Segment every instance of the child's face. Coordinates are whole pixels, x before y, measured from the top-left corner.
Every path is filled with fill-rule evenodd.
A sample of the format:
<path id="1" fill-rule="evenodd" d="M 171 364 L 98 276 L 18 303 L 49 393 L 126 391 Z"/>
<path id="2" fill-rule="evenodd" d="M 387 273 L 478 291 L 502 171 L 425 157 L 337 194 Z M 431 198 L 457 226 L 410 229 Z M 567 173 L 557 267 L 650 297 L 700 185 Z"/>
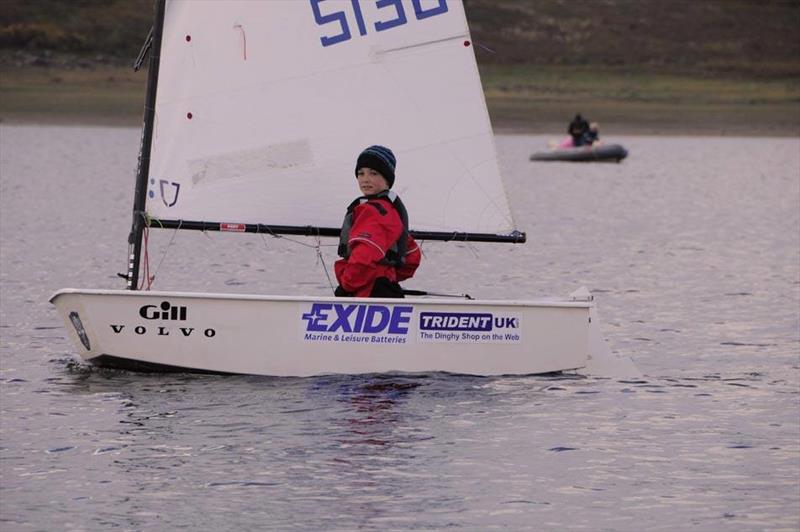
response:
<path id="1" fill-rule="evenodd" d="M 371 195 L 379 193 L 389 188 L 388 183 L 381 173 L 373 169 L 365 167 L 363 167 L 358 170 L 356 176 L 360 190 L 363 195 Z"/>

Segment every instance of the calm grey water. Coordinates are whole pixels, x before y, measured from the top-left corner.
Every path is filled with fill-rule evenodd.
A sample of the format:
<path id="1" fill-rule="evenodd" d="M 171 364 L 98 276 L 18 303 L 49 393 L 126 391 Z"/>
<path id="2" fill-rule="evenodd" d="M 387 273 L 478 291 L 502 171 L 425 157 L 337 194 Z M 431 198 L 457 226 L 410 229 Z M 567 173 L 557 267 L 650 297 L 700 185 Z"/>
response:
<path id="1" fill-rule="evenodd" d="M 619 137 L 632 154 L 623 164 L 531 163 L 527 157 L 550 139 L 542 136 L 499 136 L 498 145 L 517 224 L 530 233 L 525 246 L 425 244 L 425 262 L 412 287 L 500 298 L 564 295 L 584 284 L 595 293 L 612 349 L 631 356 L 645 375 L 639 380 L 556 377 L 479 378 L 439 374 L 336 376 L 302 379 L 140 374 L 97 370 L 75 362 L 61 321 L 46 299 L 59 287 L 122 288 L 131 200 L 139 130 L 125 129 L 0 126 L 0 469 L 0 528 L 4 530 L 406 530 L 410 529 L 635 531 L 640 530 L 797 530 L 800 526 L 800 139 L 656 137 Z M 284 240 L 238 235 L 154 233 L 150 245 L 156 288 L 255 293 L 327 294 L 327 281 L 313 249 Z M 335 248 L 323 247 L 325 263 L 331 266 Z"/>

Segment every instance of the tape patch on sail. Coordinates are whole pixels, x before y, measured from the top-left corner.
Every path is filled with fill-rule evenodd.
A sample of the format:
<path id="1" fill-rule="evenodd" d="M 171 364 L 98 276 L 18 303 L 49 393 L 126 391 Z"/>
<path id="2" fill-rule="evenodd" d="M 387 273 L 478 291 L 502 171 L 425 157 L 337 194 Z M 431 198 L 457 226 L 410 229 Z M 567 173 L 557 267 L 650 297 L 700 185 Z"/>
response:
<path id="1" fill-rule="evenodd" d="M 192 178 L 193 185 L 202 185 L 223 180 L 235 179 L 263 174 L 266 169 L 286 169 L 309 165 L 313 163 L 313 154 L 309 139 L 303 139 L 277 144 L 273 144 L 251 149 L 233 151 L 206 158 L 193 159 L 187 162 Z"/>

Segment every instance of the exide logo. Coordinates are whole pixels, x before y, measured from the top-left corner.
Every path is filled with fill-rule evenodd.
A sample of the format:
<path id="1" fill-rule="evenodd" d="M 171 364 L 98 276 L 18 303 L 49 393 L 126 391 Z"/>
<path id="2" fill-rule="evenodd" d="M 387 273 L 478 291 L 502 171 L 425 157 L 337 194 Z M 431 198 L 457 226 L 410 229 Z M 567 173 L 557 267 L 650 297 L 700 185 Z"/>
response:
<path id="1" fill-rule="evenodd" d="M 371 333 L 406 334 L 413 310 L 412 306 L 396 306 L 322 303 L 313 303 L 310 312 L 301 314 L 301 318 L 307 322 L 306 331 L 311 332 Z"/>
<path id="2" fill-rule="evenodd" d="M 145 305 L 139 308 L 139 314 L 142 318 L 150 320 L 160 319 L 163 320 L 172 320 L 185 321 L 187 318 L 187 307 L 183 306 L 173 306 L 167 301 L 163 301 L 160 306 L 152 305 Z"/>

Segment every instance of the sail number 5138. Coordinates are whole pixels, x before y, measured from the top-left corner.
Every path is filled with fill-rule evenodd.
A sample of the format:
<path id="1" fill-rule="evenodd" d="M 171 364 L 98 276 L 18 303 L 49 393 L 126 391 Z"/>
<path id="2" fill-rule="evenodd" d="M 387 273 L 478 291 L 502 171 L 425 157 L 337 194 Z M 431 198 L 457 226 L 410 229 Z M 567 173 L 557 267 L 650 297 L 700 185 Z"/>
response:
<path id="1" fill-rule="evenodd" d="M 327 0 L 309 0 L 311 5 L 316 23 L 320 26 L 332 24 L 338 33 L 320 37 L 323 48 L 352 39 L 352 35 L 348 21 L 348 12 L 344 10 L 330 12 L 323 15 L 322 6 Z M 373 22 L 374 32 L 384 31 L 407 24 L 408 18 L 402 0 L 374 0 L 375 7 L 386 17 Z M 434 1 L 434 5 L 426 9 L 422 8 L 422 0 L 412 0 L 413 9 L 416 20 L 421 20 L 448 12 L 447 0 Z M 368 32 L 359 0 L 351 0 L 352 14 L 360 36 L 365 36 Z M 343 2 L 335 2 L 339 7 Z"/>

